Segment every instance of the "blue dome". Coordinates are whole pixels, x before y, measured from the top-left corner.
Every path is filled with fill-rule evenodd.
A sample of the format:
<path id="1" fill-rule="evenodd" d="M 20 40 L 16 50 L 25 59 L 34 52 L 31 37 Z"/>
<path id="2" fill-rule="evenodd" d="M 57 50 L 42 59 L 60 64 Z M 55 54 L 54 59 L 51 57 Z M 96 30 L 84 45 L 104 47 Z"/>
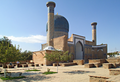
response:
<path id="1" fill-rule="evenodd" d="M 58 31 L 67 32 L 68 34 L 69 30 L 69 26 L 68 22 L 66 18 L 60 15 L 54 15 L 54 31 Z M 48 31 L 48 22 L 46 26 L 46 31 Z"/>

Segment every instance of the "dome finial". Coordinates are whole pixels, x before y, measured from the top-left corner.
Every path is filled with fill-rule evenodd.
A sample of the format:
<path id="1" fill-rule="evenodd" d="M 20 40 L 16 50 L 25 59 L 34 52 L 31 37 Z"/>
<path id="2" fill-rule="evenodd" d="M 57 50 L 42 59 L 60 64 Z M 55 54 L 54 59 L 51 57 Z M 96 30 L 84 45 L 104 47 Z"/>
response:
<path id="1" fill-rule="evenodd" d="M 58 11 L 57 14 L 58 16 Z"/>

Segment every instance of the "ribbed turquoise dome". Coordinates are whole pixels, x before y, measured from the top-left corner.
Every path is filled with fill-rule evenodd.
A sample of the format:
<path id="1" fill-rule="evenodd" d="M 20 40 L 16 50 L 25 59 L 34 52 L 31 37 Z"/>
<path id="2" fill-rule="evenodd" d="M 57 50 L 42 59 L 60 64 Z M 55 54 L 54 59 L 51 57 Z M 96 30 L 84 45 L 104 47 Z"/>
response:
<path id="1" fill-rule="evenodd" d="M 69 30 L 69 24 L 66 18 L 60 15 L 54 15 L 54 31 L 58 31 L 67 32 L 68 34 Z M 46 31 L 48 31 L 48 22 L 46 26 Z"/>

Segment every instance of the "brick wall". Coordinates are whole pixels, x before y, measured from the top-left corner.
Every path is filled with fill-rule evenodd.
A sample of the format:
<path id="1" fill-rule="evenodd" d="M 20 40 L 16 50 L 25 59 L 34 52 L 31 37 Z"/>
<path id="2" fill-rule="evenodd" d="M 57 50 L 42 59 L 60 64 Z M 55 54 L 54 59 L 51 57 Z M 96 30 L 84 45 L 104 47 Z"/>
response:
<path id="1" fill-rule="evenodd" d="M 33 62 L 36 64 L 41 64 L 46 65 L 45 57 L 44 59 L 43 57 L 45 56 L 45 52 L 47 51 L 36 51 L 38 52 L 33 52 Z"/>
<path id="2" fill-rule="evenodd" d="M 46 51 L 41 51 L 33 52 L 33 61 L 35 64 L 39 64 L 48 65 L 46 66 L 52 65 L 54 61 L 48 61 L 45 57 L 44 59 L 45 53 L 52 53 L 54 51 L 48 50 L 44 50 Z"/>
<path id="3" fill-rule="evenodd" d="M 53 40 L 53 44 L 55 49 L 64 50 L 62 51 L 67 51 L 68 50 L 68 46 L 67 42 L 68 36 L 65 35 L 57 38 L 55 38 Z"/>
<path id="4" fill-rule="evenodd" d="M 106 59 L 107 57 L 107 46 L 100 49 L 98 48 L 93 48 L 92 50 L 92 47 L 85 47 L 84 50 L 84 58 L 86 63 L 89 59 Z"/>

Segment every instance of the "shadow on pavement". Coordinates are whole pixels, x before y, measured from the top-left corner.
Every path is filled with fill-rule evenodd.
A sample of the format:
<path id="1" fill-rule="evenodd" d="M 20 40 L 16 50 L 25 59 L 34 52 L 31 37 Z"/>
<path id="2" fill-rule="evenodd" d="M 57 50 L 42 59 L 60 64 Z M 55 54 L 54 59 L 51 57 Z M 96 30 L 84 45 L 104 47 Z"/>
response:
<path id="1" fill-rule="evenodd" d="M 62 73 L 74 74 L 78 74 L 91 73 L 96 73 L 93 71 L 86 71 L 80 70 L 77 70 L 73 71 L 67 71 Z"/>
<path id="2" fill-rule="evenodd" d="M 2 81 L 5 82 L 35 82 L 33 81 L 37 82 L 41 82 L 42 80 L 46 80 L 50 81 L 50 78 L 54 78 L 55 76 L 42 75 L 33 75 L 35 76 L 31 75 L 30 76 L 26 76 L 26 78 L 18 79 L 10 80 Z"/>

